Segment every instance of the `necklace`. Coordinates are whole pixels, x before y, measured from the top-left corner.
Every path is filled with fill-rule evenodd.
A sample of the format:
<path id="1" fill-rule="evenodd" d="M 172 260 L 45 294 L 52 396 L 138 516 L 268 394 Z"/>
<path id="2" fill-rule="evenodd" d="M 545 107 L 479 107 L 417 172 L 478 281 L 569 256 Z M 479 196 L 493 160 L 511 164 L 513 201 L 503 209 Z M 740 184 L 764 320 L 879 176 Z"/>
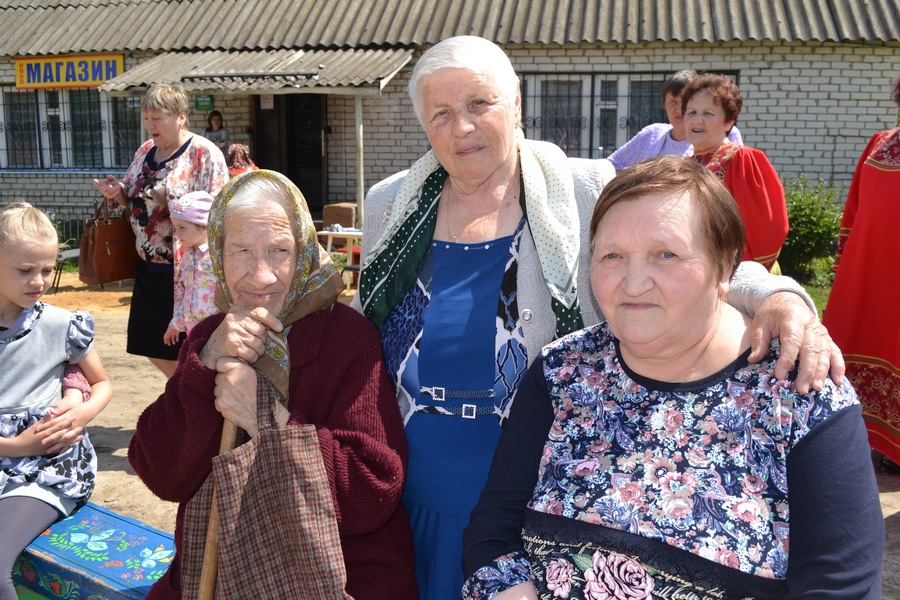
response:
<path id="1" fill-rule="evenodd" d="M 450 206 L 457 203 L 450 201 L 447 204 L 447 209 L 444 214 L 445 218 L 445 226 L 448 237 L 454 242 L 458 242 L 466 231 L 472 229 L 474 234 L 475 225 L 478 225 L 477 235 L 467 236 L 475 239 L 466 240 L 475 243 L 483 241 L 488 238 L 496 236 L 486 236 L 484 231 L 485 227 L 485 222 L 496 214 L 500 212 L 507 200 L 509 200 L 514 203 L 518 197 L 517 185 L 510 187 L 502 197 L 498 200 L 496 205 L 490 211 L 471 220 L 467 220 L 459 230 L 457 234 L 452 233 L 451 220 L 451 214 Z M 452 189 L 448 182 L 446 191 L 443 193 L 447 196 L 452 196 L 459 202 L 459 197 Z M 499 223 L 499 216 L 497 220 Z"/>

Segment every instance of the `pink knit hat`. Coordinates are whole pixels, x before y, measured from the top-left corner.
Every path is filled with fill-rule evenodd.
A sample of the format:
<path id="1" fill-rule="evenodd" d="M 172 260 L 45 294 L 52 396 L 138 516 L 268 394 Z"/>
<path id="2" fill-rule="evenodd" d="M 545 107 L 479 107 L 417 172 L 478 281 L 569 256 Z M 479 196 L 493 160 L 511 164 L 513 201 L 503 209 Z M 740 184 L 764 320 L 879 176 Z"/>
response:
<path id="1" fill-rule="evenodd" d="M 201 226 L 207 226 L 209 211 L 214 198 L 208 193 L 204 191 L 196 191 L 190 192 L 177 199 L 173 199 L 168 202 L 170 217 Z"/>

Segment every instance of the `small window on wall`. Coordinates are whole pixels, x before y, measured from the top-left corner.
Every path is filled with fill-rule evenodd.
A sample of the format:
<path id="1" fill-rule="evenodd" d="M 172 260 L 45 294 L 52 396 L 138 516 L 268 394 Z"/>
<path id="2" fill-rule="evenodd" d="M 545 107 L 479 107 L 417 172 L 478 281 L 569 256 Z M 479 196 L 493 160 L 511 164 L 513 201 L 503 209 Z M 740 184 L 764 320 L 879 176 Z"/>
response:
<path id="1" fill-rule="evenodd" d="M 4 90 L 3 95 L 3 107 L 4 117 L 0 124 L 3 133 L 2 138 L 5 148 L 5 160 L 0 160 L 0 166 L 20 169 L 37 167 L 40 163 L 40 157 L 39 132 L 40 120 L 38 112 L 37 92 L 19 92 Z"/>
<path id="2" fill-rule="evenodd" d="M 662 105 L 661 87 L 672 72 L 642 74 L 559 74 L 553 73 L 525 74 L 522 79 L 524 127 L 526 138 L 549 141 L 557 144 L 571 157 L 606 158 L 650 123 L 667 123 L 667 117 Z M 734 71 L 723 71 L 734 81 L 739 85 L 739 73 Z"/>
<path id="3" fill-rule="evenodd" d="M 549 141 L 558 144 L 570 157 L 605 158 L 628 140 L 642 127 L 653 122 L 665 122 L 665 114 L 660 97 L 660 90 L 667 74 L 630 74 L 626 75 L 594 74 L 525 74 L 523 80 L 523 105 L 525 134 L 527 138 Z"/>
<path id="4" fill-rule="evenodd" d="M 663 105 L 661 89 L 665 79 L 654 81 L 629 81 L 627 131 L 628 140 L 645 127 L 653 123 L 666 122 L 667 118 Z"/>
<path id="5" fill-rule="evenodd" d="M 140 109 L 140 97 L 135 97 L 113 98 L 111 102 L 112 113 L 110 133 L 112 138 L 113 166 L 126 167 L 131 164 L 135 152 L 143 141 L 142 117 Z"/>
<path id="6" fill-rule="evenodd" d="M 565 80 L 550 80 L 541 82 L 540 111 L 539 121 L 542 126 L 543 138 L 558 145 L 570 156 L 579 156 L 582 150 L 583 140 L 583 132 L 587 125 L 587 120 L 583 113 L 582 81 L 573 78 Z"/>
<path id="7" fill-rule="evenodd" d="M 100 95 L 92 90 L 72 90 L 69 94 L 69 101 L 71 114 L 70 127 L 72 146 L 72 166 L 79 167 L 105 167 L 103 157 L 103 137 L 102 133 L 106 128 L 101 112 Z"/>
<path id="8" fill-rule="evenodd" d="M 93 169 L 128 166 L 141 140 L 140 98 L 108 98 L 95 89 L 21 91 L 11 87 L 0 87 L 0 169 Z"/>

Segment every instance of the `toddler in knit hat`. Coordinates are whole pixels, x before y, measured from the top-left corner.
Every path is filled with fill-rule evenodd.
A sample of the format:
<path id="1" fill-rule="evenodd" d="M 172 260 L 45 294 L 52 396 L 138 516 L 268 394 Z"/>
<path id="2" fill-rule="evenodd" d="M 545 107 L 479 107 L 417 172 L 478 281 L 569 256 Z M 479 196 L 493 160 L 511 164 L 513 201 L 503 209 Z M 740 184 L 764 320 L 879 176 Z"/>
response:
<path id="1" fill-rule="evenodd" d="M 207 316 L 217 312 L 214 302 L 215 286 L 216 282 L 208 250 L 207 227 L 209 211 L 214 198 L 206 191 L 194 191 L 175 199 L 171 199 L 168 204 L 173 234 L 176 241 L 176 259 L 174 277 L 174 308 L 173 317 L 164 335 L 164 342 L 168 345 L 175 345 L 183 332 L 188 334 L 195 324 Z"/>
<path id="2" fill-rule="evenodd" d="M 186 194 L 177 199 L 169 200 L 170 219 L 175 220 L 201 227 L 205 233 L 208 221 L 208 216 L 211 205 L 213 201 L 213 197 L 208 193 L 204 191 L 195 191 Z"/>

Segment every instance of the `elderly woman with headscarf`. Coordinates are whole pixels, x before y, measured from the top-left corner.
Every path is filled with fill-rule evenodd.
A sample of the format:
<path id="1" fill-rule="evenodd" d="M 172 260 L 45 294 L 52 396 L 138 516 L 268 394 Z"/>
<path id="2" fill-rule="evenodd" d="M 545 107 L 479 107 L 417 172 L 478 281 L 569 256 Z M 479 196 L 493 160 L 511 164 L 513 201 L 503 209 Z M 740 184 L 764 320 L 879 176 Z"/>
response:
<path id="1" fill-rule="evenodd" d="M 334 266 L 316 240 L 314 224 L 299 190 L 284 176 L 265 169 L 234 177 L 216 198 L 209 216 L 210 254 L 218 280 L 217 303 L 222 313 L 203 320 L 194 328 L 180 355 L 178 367 L 162 395 L 142 413 L 129 448 L 129 460 L 138 475 L 160 498 L 179 503 L 176 526 L 176 558 L 164 577 L 152 587 L 149 599 L 176 599 L 194 582 L 182 581 L 183 566 L 196 556 L 185 556 L 185 508 L 210 475 L 212 458 L 217 455 L 225 418 L 254 438 L 257 434 L 257 370 L 266 390 L 276 389 L 285 402 L 276 404 L 276 419 L 280 427 L 313 424 L 333 499 L 347 574 L 347 592 L 355 598 L 409 598 L 415 596 L 411 534 L 406 512 L 400 502 L 407 452 L 396 398 L 385 369 L 376 329 L 359 314 L 335 300 L 344 286 Z M 268 566 L 247 564 L 245 569 L 264 569 Z"/>
<path id="2" fill-rule="evenodd" d="M 820 392 L 800 393 L 793 372 L 784 378 L 774 374 L 780 343 L 773 341 L 762 361 L 750 363 L 751 319 L 723 301 L 744 250 L 744 228 L 737 204 L 715 175 L 695 163 L 669 156 L 643 161 L 620 172 L 600 196 L 592 218 L 591 287 L 608 321 L 565 336 L 546 346 L 526 375 L 495 455 L 488 482 L 465 533 L 464 566 L 469 577 L 463 599 L 519 600 L 568 598 L 641 600 L 679 598 L 712 599 L 880 599 L 884 525 L 859 401 L 849 382 L 839 385 L 828 379 Z"/>
<path id="3" fill-rule="evenodd" d="M 257 170 L 258 168 L 250 157 L 249 147 L 245 144 L 234 143 L 229 145 L 226 160 L 230 176 L 233 177 L 245 172 L 252 170 Z"/>
<path id="4" fill-rule="evenodd" d="M 355 304 L 379 327 L 388 368 L 396 387 L 410 450 L 410 467 L 404 497 L 414 531 L 417 575 L 423 599 L 457 599 L 462 585 L 462 532 L 484 484 L 501 429 L 528 366 L 550 340 L 602 319 L 588 280 L 589 215 L 603 186 L 616 175 L 610 162 L 567 158 L 556 145 L 522 138 L 520 82 L 507 56 L 498 46 L 480 37 L 460 36 L 440 42 L 421 55 L 408 84 L 414 108 L 432 148 L 409 169 L 375 185 L 368 194 L 365 213 L 362 272 Z M 793 294 L 783 294 L 795 298 L 799 308 L 766 324 L 765 331 L 781 328 L 794 345 L 778 366 L 785 374 L 792 365 L 805 325 L 823 332 L 813 313 Z M 751 308 L 783 280 L 765 280 L 765 269 L 755 265 L 741 271 L 730 299 L 749 298 Z M 808 384 L 820 356 L 815 352 L 801 371 Z M 768 335 L 759 328 L 755 358 L 763 356 Z M 829 356 L 826 351 L 815 380 L 824 378 Z M 747 286 L 755 278 L 755 295 Z"/>

